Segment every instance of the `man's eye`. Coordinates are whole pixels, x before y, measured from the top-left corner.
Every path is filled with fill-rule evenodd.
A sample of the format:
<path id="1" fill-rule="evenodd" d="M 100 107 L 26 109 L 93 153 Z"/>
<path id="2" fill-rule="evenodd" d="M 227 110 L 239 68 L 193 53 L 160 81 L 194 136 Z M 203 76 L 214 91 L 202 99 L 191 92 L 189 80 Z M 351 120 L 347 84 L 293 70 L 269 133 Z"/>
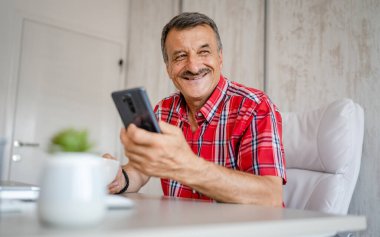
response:
<path id="1" fill-rule="evenodd" d="M 206 55 L 210 54 L 210 52 L 206 50 L 203 50 L 198 53 L 201 55 Z"/>
<path id="2" fill-rule="evenodd" d="M 182 60 L 187 56 L 185 55 L 179 55 L 175 57 L 175 60 L 178 61 Z"/>

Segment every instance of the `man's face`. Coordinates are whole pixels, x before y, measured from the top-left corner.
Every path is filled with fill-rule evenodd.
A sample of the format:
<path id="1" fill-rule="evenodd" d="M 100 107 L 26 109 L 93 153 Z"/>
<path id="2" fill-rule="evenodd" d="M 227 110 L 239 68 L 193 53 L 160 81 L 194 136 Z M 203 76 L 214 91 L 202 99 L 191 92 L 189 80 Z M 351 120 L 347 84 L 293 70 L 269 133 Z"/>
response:
<path id="1" fill-rule="evenodd" d="M 169 76 L 178 90 L 183 94 L 187 102 L 205 102 L 209 97 L 218 83 L 220 77 L 222 65 L 222 52 L 218 50 L 216 37 L 211 27 L 207 25 L 200 25 L 192 28 L 181 30 L 174 29 L 170 30 L 167 36 L 165 44 L 168 57 L 168 61 L 166 65 Z"/>

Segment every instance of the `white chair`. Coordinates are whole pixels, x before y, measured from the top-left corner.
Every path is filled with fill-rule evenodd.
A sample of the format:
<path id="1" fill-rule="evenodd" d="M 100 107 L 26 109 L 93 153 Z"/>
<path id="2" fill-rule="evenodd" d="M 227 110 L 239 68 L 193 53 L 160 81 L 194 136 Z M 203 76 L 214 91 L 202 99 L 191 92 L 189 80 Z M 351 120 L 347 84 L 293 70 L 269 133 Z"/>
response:
<path id="1" fill-rule="evenodd" d="M 346 214 L 349 206 L 359 173 L 362 151 L 364 127 L 364 114 L 363 110 L 360 106 L 349 99 L 342 99 L 333 102 L 319 109 L 302 113 L 282 113 L 283 121 L 283 140 L 286 158 L 287 172 L 288 181 L 284 188 L 284 201 L 286 206 L 290 208 L 313 210 L 338 214 Z"/>

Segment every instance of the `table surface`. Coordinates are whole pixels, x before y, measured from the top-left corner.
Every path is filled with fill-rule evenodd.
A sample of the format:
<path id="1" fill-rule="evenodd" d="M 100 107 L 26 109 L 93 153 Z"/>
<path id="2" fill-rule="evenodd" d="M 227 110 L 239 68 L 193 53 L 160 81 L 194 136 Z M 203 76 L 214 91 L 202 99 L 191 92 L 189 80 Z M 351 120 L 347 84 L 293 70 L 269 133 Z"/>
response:
<path id="1" fill-rule="evenodd" d="M 125 196 L 134 201 L 134 207 L 127 209 L 108 210 L 104 219 L 99 225 L 80 229 L 63 229 L 44 226 L 38 220 L 35 206 L 20 213 L 2 213 L 0 219 L 0 236 L 89 236 L 93 237 L 100 236 L 121 236 L 125 237 L 140 236 L 148 237 L 153 236 L 187 236 L 191 237 L 196 236 L 251 236 L 270 237 L 279 236 L 283 237 L 290 236 L 328 236 L 337 232 L 356 231 L 364 230 L 366 226 L 366 220 L 364 216 L 347 216 L 333 215 L 316 212 L 281 208 L 264 207 L 251 205 L 212 203 L 186 199 L 171 198 L 138 194 L 126 194 Z"/>

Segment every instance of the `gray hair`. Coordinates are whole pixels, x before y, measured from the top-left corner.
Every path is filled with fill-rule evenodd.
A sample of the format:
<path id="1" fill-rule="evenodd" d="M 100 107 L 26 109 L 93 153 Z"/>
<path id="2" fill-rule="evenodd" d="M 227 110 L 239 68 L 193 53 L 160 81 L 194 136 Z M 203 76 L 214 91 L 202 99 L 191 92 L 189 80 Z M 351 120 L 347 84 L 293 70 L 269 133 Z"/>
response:
<path id="1" fill-rule="evenodd" d="M 166 50 L 165 44 L 166 40 L 168 34 L 171 29 L 176 29 L 181 30 L 195 27 L 201 25 L 207 25 L 211 27 L 215 34 L 217 42 L 218 50 L 222 50 L 222 44 L 218 30 L 218 29 L 215 23 L 212 19 L 205 15 L 197 12 L 186 12 L 178 15 L 171 19 L 164 27 L 162 31 L 161 42 L 161 48 L 163 56 L 164 62 L 167 63 L 168 61 L 168 56 Z"/>

